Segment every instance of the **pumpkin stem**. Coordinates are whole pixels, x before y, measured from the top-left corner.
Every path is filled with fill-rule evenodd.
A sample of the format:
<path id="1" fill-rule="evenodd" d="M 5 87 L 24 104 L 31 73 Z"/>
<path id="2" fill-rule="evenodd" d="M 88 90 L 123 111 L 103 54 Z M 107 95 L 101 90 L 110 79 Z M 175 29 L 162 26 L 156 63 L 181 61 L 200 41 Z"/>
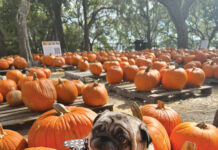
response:
<path id="1" fill-rule="evenodd" d="M 33 81 L 37 79 L 37 75 L 35 71 L 33 74 Z"/>
<path id="2" fill-rule="evenodd" d="M 94 81 L 94 86 L 93 84 L 94 87 L 98 86 L 100 79 L 98 79 Z"/>
<path id="3" fill-rule="evenodd" d="M 196 150 L 196 144 L 192 143 L 188 141 L 183 145 L 182 150 Z"/>
<path id="4" fill-rule="evenodd" d="M 203 122 L 196 125 L 196 126 L 200 128 L 201 129 L 207 129 L 207 125 Z"/>
<path id="5" fill-rule="evenodd" d="M 66 109 L 66 107 L 62 104 L 58 103 L 54 103 L 53 107 L 61 117 L 63 115 L 66 113 L 69 113 L 70 111 Z"/>
<path id="6" fill-rule="evenodd" d="M 133 115 L 134 116 L 141 120 L 143 120 L 143 116 L 138 104 L 135 102 L 133 102 L 131 106 L 131 110 Z"/>
<path id="7" fill-rule="evenodd" d="M 59 77 L 58 82 L 60 84 L 64 83 L 63 82 Z"/>
<path id="8" fill-rule="evenodd" d="M 148 66 L 145 71 L 146 73 L 149 72 L 149 71 L 151 67 L 151 65 L 148 65 Z"/>
<path id="9" fill-rule="evenodd" d="M 165 105 L 163 101 L 158 100 L 157 103 L 157 109 L 164 109 L 165 108 L 164 104 Z"/>
<path id="10" fill-rule="evenodd" d="M 3 131 L 3 128 L 1 124 L 0 125 L 0 139 L 4 136 L 7 134 Z"/>

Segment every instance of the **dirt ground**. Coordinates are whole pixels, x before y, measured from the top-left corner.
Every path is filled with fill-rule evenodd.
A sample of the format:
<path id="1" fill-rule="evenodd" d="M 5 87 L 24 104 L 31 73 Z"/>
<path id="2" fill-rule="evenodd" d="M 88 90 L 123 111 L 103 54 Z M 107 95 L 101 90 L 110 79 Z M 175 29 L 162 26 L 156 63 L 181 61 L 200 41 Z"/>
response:
<path id="1" fill-rule="evenodd" d="M 218 108 L 218 85 L 213 85 L 213 88 L 212 93 L 210 96 L 206 97 L 195 98 L 191 98 L 184 100 L 179 100 L 165 103 L 167 107 L 168 106 L 172 108 L 179 113 L 179 114 L 184 122 L 190 121 L 212 123 L 214 118 L 215 113 Z M 113 93 L 109 93 L 109 98 L 108 102 L 114 104 L 114 111 L 118 112 L 122 112 L 126 113 L 131 114 L 130 107 L 131 103 L 135 101 L 134 100 L 130 100 L 122 97 Z M 5 128 L 8 128 L 17 131 L 23 135 L 27 138 L 28 131 L 31 126 L 33 122 L 28 122 L 30 123 L 22 124 L 23 125 L 9 126 Z M 52 78 L 56 79 L 61 77 L 61 78 L 65 77 L 63 73 L 52 73 Z M 138 101 L 139 105 L 143 105 L 143 103 Z"/>

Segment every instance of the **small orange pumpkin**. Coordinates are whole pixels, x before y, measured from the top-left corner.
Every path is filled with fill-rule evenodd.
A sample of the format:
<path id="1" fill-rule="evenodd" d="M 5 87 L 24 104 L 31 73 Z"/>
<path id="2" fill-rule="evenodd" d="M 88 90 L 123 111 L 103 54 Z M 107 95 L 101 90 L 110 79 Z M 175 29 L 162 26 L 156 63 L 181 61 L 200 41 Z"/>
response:
<path id="1" fill-rule="evenodd" d="M 14 87 L 14 89 L 17 89 L 17 87 L 16 83 L 12 80 L 0 80 L 0 92 L 3 96 L 4 97 L 5 97 L 7 93 L 11 90 L 12 87 Z"/>
<path id="2" fill-rule="evenodd" d="M 102 73 L 103 69 L 103 67 L 101 63 L 97 62 L 92 64 L 91 63 L 89 70 L 90 68 L 90 72 L 95 75 L 100 75 Z"/>
<path id="3" fill-rule="evenodd" d="M 159 71 L 150 69 L 150 68 L 149 66 L 146 70 L 138 71 L 138 72 L 135 77 L 134 81 L 136 88 L 140 91 L 150 91 L 158 85 L 160 81 L 160 75 Z"/>
<path id="4" fill-rule="evenodd" d="M 124 80 L 131 82 L 133 82 L 136 75 L 139 69 L 138 68 L 136 65 L 130 65 L 132 66 L 128 66 L 123 69 L 124 76 Z"/>
<path id="5" fill-rule="evenodd" d="M 77 89 L 78 93 L 78 95 L 82 95 L 83 92 L 85 88 L 85 86 L 83 82 L 79 80 L 72 80 L 72 81 L 75 85 Z"/>
<path id="6" fill-rule="evenodd" d="M 17 83 L 18 83 L 18 82 L 23 76 L 22 72 L 18 70 L 11 70 L 6 73 L 6 78 L 14 81 Z"/>
<path id="7" fill-rule="evenodd" d="M 205 79 L 205 74 L 203 70 L 199 68 L 188 68 L 190 69 L 186 69 L 188 80 L 187 82 L 188 86 L 193 87 L 198 87 L 202 85 L 204 83 Z"/>
<path id="8" fill-rule="evenodd" d="M 89 68 L 89 64 L 87 60 L 82 60 L 80 61 L 79 61 L 78 65 L 78 69 L 81 71 L 87 71 Z"/>
<path id="9" fill-rule="evenodd" d="M 28 67 L 28 64 L 25 58 L 21 57 L 17 57 L 14 59 L 14 63 L 13 64 L 16 68 L 21 69 Z"/>
<path id="10" fill-rule="evenodd" d="M 59 78 L 59 83 L 55 86 L 57 94 L 58 100 L 60 102 L 64 104 L 70 104 L 74 102 L 74 101 L 78 96 L 78 91 L 73 81 L 68 81 L 70 80 L 61 81 Z"/>
<path id="11" fill-rule="evenodd" d="M 121 82 L 123 78 L 123 71 L 121 67 L 117 66 L 111 66 L 107 71 L 106 78 L 107 82 L 111 84 L 117 84 Z"/>
<path id="12" fill-rule="evenodd" d="M 4 59 L 0 59 L 0 69 L 4 70 L 2 69 L 8 69 L 9 68 L 9 64 L 8 64 L 7 60 Z"/>
<path id="13" fill-rule="evenodd" d="M 82 95 L 83 99 L 83 101 L 84 101 L 86 105 L 93 106 L 100 106 L 106 104 L 108 98 L 108 94 L 106 89 L 104 85 L 102 84 L 100 84 L 96 82 L 94 83 L 88 84 L 84 90 Z"/>

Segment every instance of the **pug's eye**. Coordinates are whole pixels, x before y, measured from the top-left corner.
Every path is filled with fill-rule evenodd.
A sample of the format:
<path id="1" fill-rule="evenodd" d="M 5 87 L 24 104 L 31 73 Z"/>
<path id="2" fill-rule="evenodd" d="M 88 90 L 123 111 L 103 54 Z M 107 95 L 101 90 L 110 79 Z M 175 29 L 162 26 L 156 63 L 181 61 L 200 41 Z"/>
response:
<path id="1" fill-rule="evenodd" d="M 120 140 L 122 144 L 126 144 L 128 141 L 125 137 L 121 136 L 120 135 L 119 140 Z"/>

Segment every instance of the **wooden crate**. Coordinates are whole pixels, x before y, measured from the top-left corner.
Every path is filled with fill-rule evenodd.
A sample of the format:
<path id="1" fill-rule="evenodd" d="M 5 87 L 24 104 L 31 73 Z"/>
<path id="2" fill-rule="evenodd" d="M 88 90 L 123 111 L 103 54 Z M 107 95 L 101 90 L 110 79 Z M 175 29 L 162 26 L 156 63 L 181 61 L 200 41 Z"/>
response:
<path id="1" fill-rule="evenodd" d="M 68 78 L 76 80 L 80 80 L 84 82 L 84 83 L 88 83 L 92 82 L 97 79 L 104 80 L 105 80 L 106 74 L 105 72 L 101 73 L 101 75 L 97 76 L 98 75 L 94 75 L 89 71 L 82 72 L 78 70 L 74 70 L 76 71 L 65 71 L 65 77 Z"/>
<path id="2" fill-rule="evenodd" d="M 142 101 L 145 103 L 156 103 L 157 100 L 168 101 L 178 99 L 184 99 L 192 97 L 201 97 L 210 95 L 212 91 L 212 87 L 210 86 L 205 85 L 198 88 L 186 88 L 182 90 L 178 90 L 174 91 L 167 90 L 160 86 L 161 87 L 156 88 L 150 92 L 141 92 L 137 90 L 134 84 L 135 83 L 124 82 L 123 83 L 115 85 L 105 84 L 107 85 L 105 85 L 108 90 L 116 93 L 122 96 L 132 99 L 134 99 Z"/>
<path id="3" fill-rule="evenodd" d="M 0 124 L 2 124 L 4 126 L 19 124 L 22 124 L 26 122 L 35 120 L 44 112 L 34 112 L 30 111 L 27 107 L 23 106 L 15 107 L 11 107 L 6 103 L 4 103 L 0 105 Z M 83 101 L 81 96 L 77 98 L 73 104 L 67 106 L 72 106 L 85 107 L 91 109 L 96 112 L 101 112 L 105 110 L 108 110 L 113 111 L 113 105 L 108 103 L 103 106 L 92 107 L 85 105 Z"/>

